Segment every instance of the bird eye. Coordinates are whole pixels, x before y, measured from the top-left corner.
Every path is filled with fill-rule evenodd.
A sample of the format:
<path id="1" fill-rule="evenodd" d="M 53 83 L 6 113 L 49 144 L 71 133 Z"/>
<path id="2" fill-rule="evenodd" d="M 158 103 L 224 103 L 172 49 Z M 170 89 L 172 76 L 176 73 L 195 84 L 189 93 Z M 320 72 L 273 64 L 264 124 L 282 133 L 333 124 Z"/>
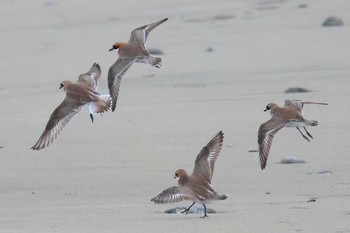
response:
<path id="1" fill-rule="evenodd" d="M 175 177 L 178 177 L 178 173 L 175 173 Z"/>
<path id="2" fill-rule="evenodd" d="M 268 104 L 266 107 L 267 110 L 270 110 L 270 106 Z"/>

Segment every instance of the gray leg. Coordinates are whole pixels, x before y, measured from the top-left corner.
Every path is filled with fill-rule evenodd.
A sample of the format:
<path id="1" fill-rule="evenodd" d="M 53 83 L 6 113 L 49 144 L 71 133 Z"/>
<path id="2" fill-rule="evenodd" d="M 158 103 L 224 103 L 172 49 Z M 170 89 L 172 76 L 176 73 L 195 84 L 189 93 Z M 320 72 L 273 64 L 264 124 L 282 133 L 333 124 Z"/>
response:
<path id="1" fill-rule="evenodd" d="M 204 206 L 204 216 L 202 218 L 208 217 L 207 213 L 206 212 L 206 205 L 205 204 L 201 204 Z"/>
<path id="2" fill-rule="evenodd" d="M 195 203 L 194 201 L 188 208 L 181 212 L 181 213 L 185 213 L 187 215 L 190 209 Z"/>
<path id="3" fill-rule="evenodd" d="M 305 139 L 309 142 L 310 142 L 310 141 L 308 137 L 304 135 L 298 127 L 296 127 L 301 134 L 304 138 Z"/>
<path id="4" fill-rule="evenodd" d="M 307 130 L 305 126 L 304 129 L 308 136 L 313 139 L 313 137 Z"/>

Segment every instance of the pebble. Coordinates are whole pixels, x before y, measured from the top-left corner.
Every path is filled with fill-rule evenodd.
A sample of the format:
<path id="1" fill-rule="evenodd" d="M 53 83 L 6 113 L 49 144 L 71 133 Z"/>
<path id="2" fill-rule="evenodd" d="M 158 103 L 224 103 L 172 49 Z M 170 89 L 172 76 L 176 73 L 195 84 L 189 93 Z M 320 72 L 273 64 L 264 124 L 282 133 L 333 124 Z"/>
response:
<path id="1" fill-rule="evenodd" d="M 329 17 L 323 22 L 322 26 L 325 27 L 343 26 L 344 24 L 343 20 L 339 18 L 335 17 Z"/>
<path id="2" fill-rule="evenodd" d="M 299 93 L 308 92 L 312 92 L 309 90 L 304 88 L 298 87 L 290 87 L 292 88 L 288 88 L 285 92 L 286 93 Z"/>
<path id="3" fill-rule="evenodd" d="M 282 164 L 296 164 L 305 163 L 305 161 L 297 157 L 293 156 L 289 156 L 282 158 L 281 163 Z"/>
<path id="4" fill-rule="evenodd" d="M 193 205 L 195 206 L 192 206 L 188 213 L 191 214 L 203 214 L 204 212 L 204 208 L 203 206 L 199 206 Z M 179 213 L 180 213 L 186 209 L 188 207 L 176 207 L 164 211 L 164 213 L 174 214 Z M 207 207 L 207 213 L 215 213 L 217 212 L 213 209 Z"/>

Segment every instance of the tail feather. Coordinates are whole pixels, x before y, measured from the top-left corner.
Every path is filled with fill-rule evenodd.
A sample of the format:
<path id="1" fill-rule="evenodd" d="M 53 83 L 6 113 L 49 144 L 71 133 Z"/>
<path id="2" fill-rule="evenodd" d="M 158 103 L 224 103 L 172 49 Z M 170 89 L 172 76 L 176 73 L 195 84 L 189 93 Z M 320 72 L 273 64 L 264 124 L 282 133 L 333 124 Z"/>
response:
<path id="1" fill-rule="evenodd" d="M 149 56 L 147 60 L 147 62 L 153 66 L 158 67 L 156 68 L 160 68 L 161 67 L 161 63 L 162 59 L 158 57 L 150 56 Z"/>
<path id="2" fill-rule="evenodd" d="M 112 101 L 110 96 L 108 95 L 100 95 L 98 100 L 93 102 L 90 102 L 89 105 L 89 110 L 91 114 L 97 114 L 106 112 L 110 109 Z"/>
<path id="3" fill-rule="evenodd" d="M 224 200 L 228 198 L 228 195 L 226 194 L 218 194 L 218 192 L 215 196 L 215 200 Z"/>
<path id="4" fill-rule="evenodd" d="M 311 120 L 310 123 L 311 126 L 317 126 L 319 123 L 319 121 L 313 120 Z"/>

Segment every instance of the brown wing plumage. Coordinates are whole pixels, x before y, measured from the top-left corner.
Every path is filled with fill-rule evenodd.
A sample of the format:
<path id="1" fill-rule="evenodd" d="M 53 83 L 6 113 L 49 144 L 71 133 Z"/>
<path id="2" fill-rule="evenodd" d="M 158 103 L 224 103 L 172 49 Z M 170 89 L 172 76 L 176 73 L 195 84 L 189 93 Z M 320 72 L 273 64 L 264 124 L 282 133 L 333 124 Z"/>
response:
<path id="1" fill-rule="evenodd" d="M 282 121 L 276 123 L 277 119 L 271 119 L 261 125 L 258 132 L 259 155 L 261 169 L 264 169 L 266 166 L 267 160 L 272 143 L 275 134 L 281 129 L 288 124 L 287 123 Z"/>
<path id="2" fill-rule="evenodd" d="M 145 44 L 146 41 L 150 32 L 151 31 L 159 25 L 168 20 L 168 18 L 165 18 L 161 20 L 150 24 L 139 27 L 133 30 L 130 37 L 129 42 L 140 43 Z"/>
<path id="3" fill-rule="evenodd" d="M 40 137 L 37 142 L 31 149 L 35 150 L 39 150 L 44 148 L 50 144 L 56 138 L 71 119 L 71 118 L 79 112 L 84 105 L 83 103 L 80 103 L 73 99 L 67 96 L 64 100 L 54 111 L 51 115 L 49 120 L 46 126 L 44 131 Z"/>
<path id="4" fill-rule="evenodd" d="M 302 113 L 304 105 L 305 104 L 315 104 L 324 105 L 328 105 L 328 103 L 317 102 L 305 101 L 303 101 L 294 99 L 292 100 L 285 100 L 285 103 L 284 107 L 290 107 L 294 108 L 301 113 Z"/>
<path id="5" fill-rule="evenodd" d="M 221 130 L 220 132 L 216 134 L 212 140 L 205 146 L 197 156 L 195 162 L 195 166 L 193 172 L 191 176 L 193 176 L 197 178 L 200 177 L 204 178 L 210 185 L 211 181 L 213 175 L 215 163 L 218 157 L 222 147 L 223 141 L 223 133 Z"/>
<path id="6" fill-rule="evenodd" d="M 119 57 L 115 63 L 110 67 L 108 74 L 108 86 L 112 100 L 112 111 L 114 111 L 115 110 L 118 96 L 122 77 L 123 77 L 126 72 L 134 62 L 135 62 L 136 58 L 129 58 Z"/>
<path id="7" fill-rule="evenodd" d="M 184 200 L 188 200 L 187 196 L 181 192 L 180 188 L 176 186 L 173 186 L 163 191 L 155 197 L 150 200 L 158 204 L 162 204 L 179 202 Z"/>
<path id="8" fill-rule="evenodd" d="M 90 70 L 86 73 L 85 74 L 81 74 L 78 79 L 78 83 L 84 83 L 86 84 L 94 90 L 96 91 L 97 90 L 98 80 L 100 78 L 101 74 L 101 69 L 98 63 L 94 63 Z"/>

